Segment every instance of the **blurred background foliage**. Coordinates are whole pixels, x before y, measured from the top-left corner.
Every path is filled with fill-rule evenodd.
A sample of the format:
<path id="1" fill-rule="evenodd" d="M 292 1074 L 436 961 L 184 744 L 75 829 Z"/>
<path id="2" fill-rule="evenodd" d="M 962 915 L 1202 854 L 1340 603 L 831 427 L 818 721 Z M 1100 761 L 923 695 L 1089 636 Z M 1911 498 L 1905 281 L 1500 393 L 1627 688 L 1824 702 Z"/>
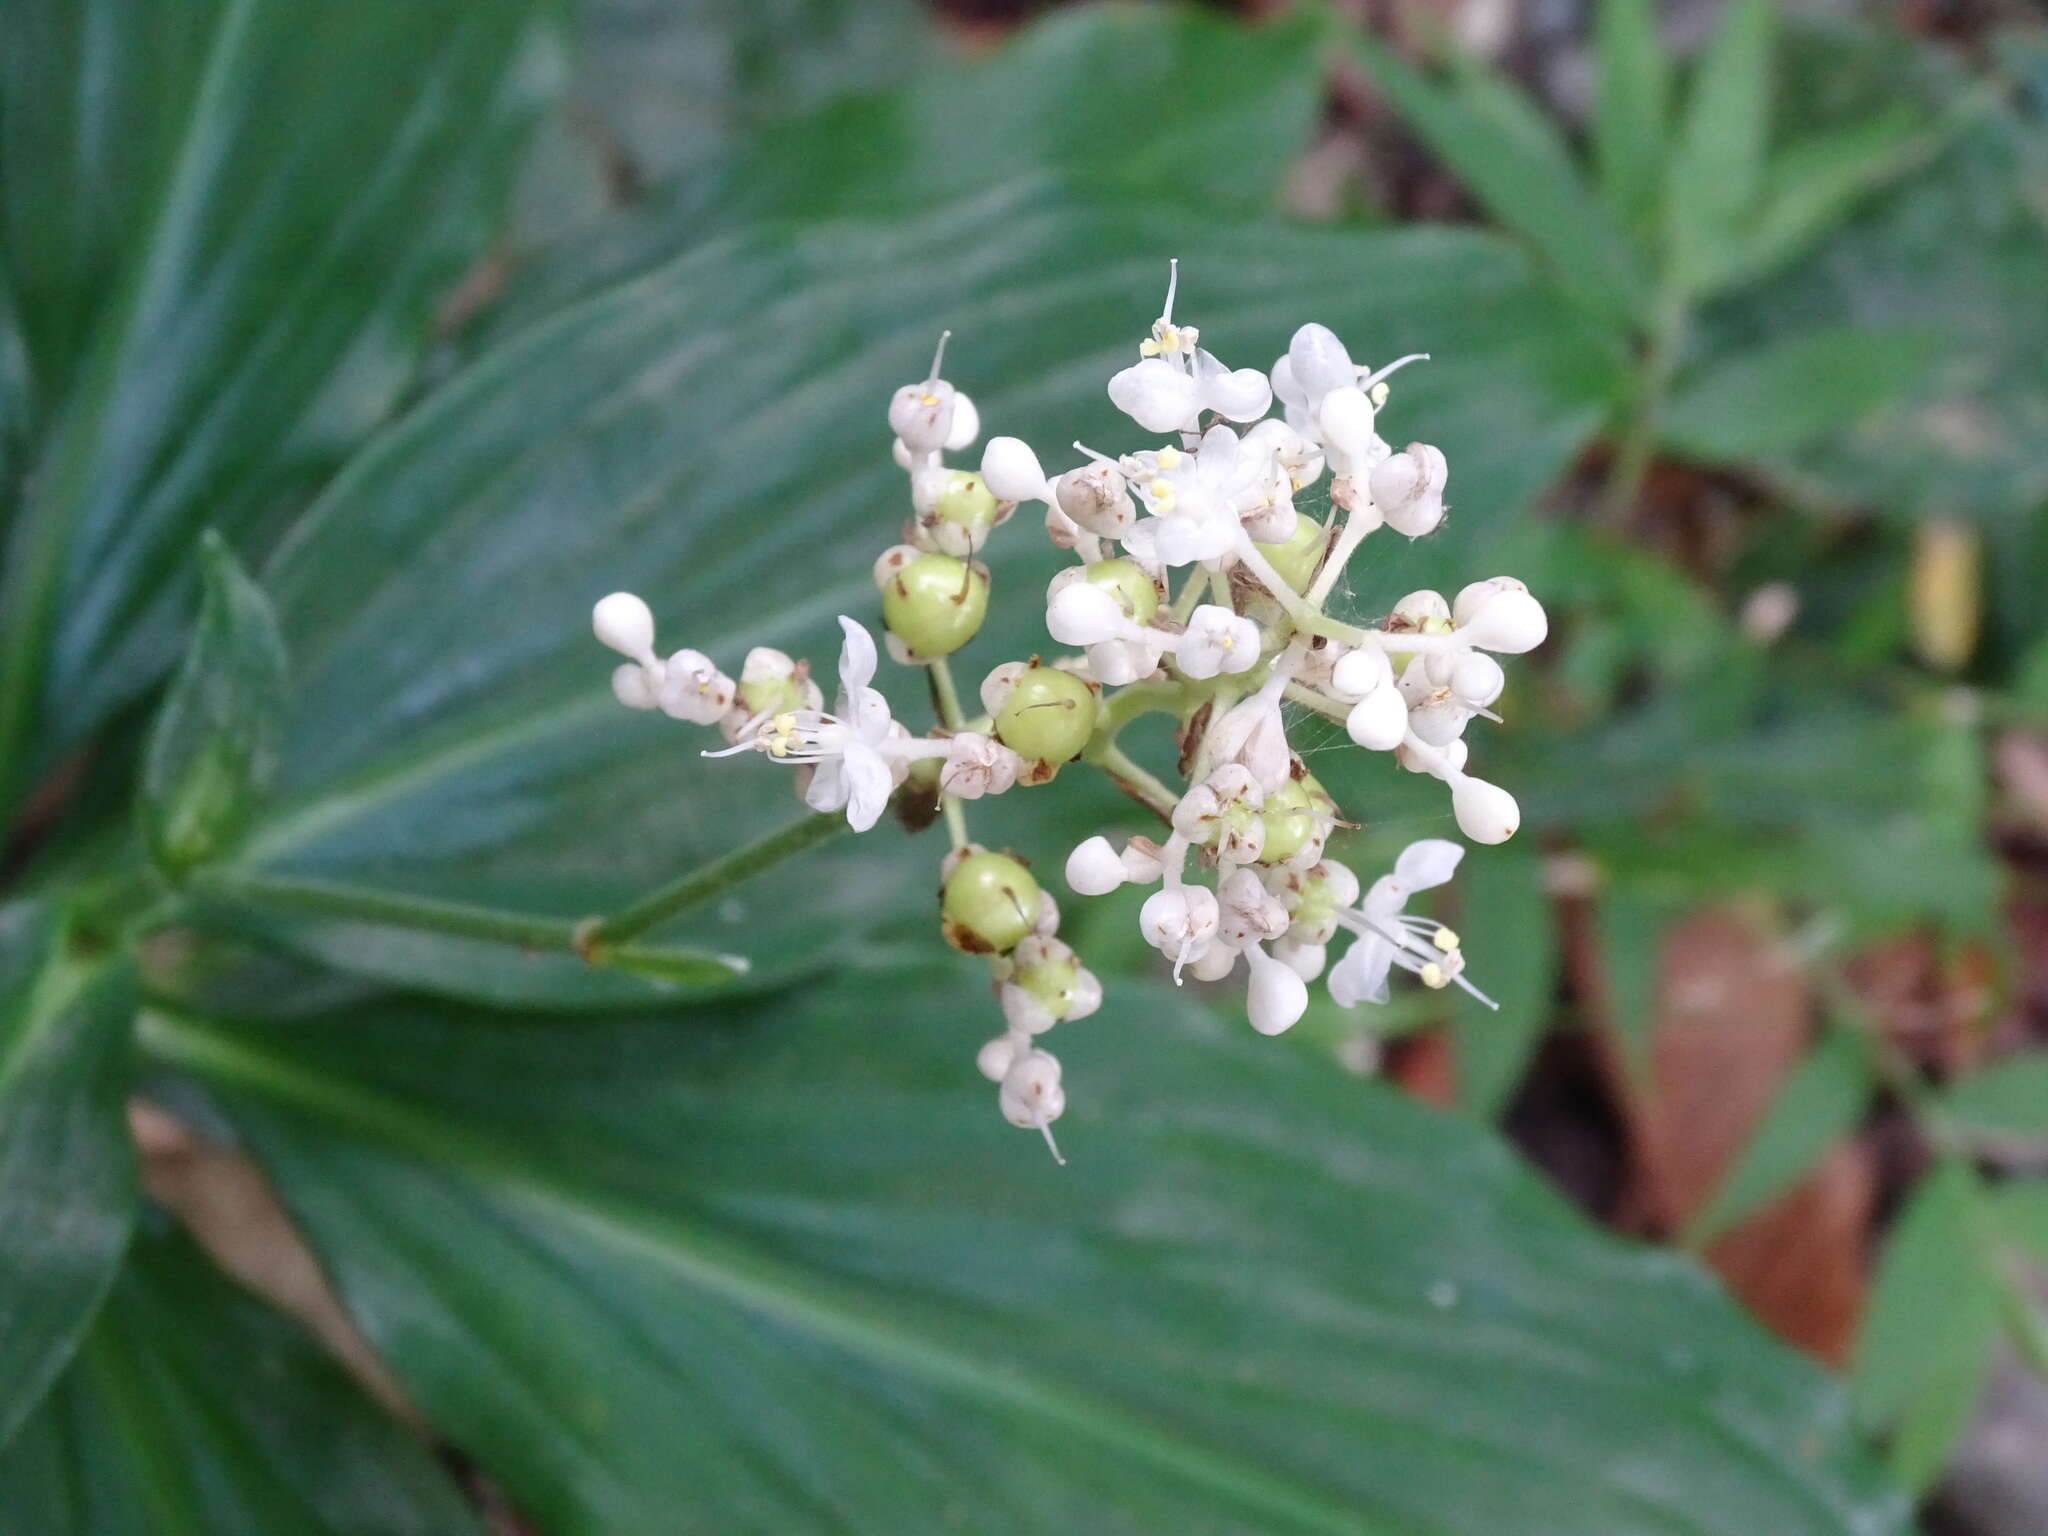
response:
<path id="1" fill-rule="evenodd" d="M 279 0 L 23 0 L 0 16 L 0 781 L 11 901 L 0 918 L 0 1440 L 0 1531 L 1038 1530 L 1845 1531 L 2048 1529 L 2048 1196 L 2048 41 L 2020 5 L 1480 0 L 1194 9 L 811 0 L 389 0 L 321 11 Z M 644 590 L 678 640 L 730 657 L 759 642 L 825 656 L 898 512 L 878 406 L 945 327 L 988 430 L 1053 441 L 1115 430 L 1098 383 L 1127 353 L 1173 254 L 1191 313 L 1234 361 L 1271 356 L 1311 316 L 1380 356 L 1424 349 L 1389 418 L 1449 454 L 1455 515 L 1436 537 L 1372 555 L 1355 604 L 1510 571 L 1545 598 L 1554 636 L 1476 751 L 1525 807 L 1521 836 L 1467 860 L 1451 898 L 1498 1016 L 1417 996 L 1364 1020 L 1324 1004 L 1280 1043 L 1152 985 L 1127 900 L 1068 904 L 1067 928 L 1114 998 L 1073 1047 L 1072 1169 L 1051 1170 L 997 1125 L 969 1063 L 988 1006 L 930 932 L 931 838 L 843 839 L 671 927 L 658 978 L 406 923 L 407 901 L 558 923 L 604 908 L 790 818 L 794 805 L 611 707 L 585 625 L 594 593 Z M 1438 796 L 1304 723 L 1312 765 L 1362 827 L 1341 855 L 1360 869 L 1447 823 Z M 992 803 L 976 835 L 1041 860 L 1136 812 L 1077 773 Z M 1051 556 L 1021 531 L 993 549 L 998 603 L 972 664 L 1028 654 Z M 144 846 L 189 879 L 132 963 L 102 951 Z M 1773 1344 L 1670 1249 L 1691 1249 L 1787 1348 Z"/>

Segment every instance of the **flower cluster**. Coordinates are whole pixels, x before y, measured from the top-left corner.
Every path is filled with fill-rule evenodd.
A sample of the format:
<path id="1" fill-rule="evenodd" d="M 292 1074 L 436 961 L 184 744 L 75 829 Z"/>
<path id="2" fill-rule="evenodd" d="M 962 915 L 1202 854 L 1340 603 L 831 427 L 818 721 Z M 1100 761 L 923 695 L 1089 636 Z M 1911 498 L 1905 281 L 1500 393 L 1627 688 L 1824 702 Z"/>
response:
<path id="1" fill-rule="evenodd" d="M 1269 371 L 1226 367 L 1174 313 L 1176 265 L 1162 313 L 1107 393 L 1153 442 L 1115 458 L 1084 447 L 1056 474 L 1018 437 L 990 438 L 975 471 L 945 463 L 979 437 L 979 411 L 943 374 L 944 336 L 925 379 L 896 390 L 887 413 L 910 510 L 900 537 L 874 564 L 887 647 L 894 661 L 928 671 L 938 724 L 914 736 L 873 686 L 878 652 L 868 630 L 846 617 L 832 710 L 806 664 L 764 647 L 748 653 L 736 682 L 693 649 L 659 656 L 648 606 L 623 592 L 596 605 L 597 637 L 627 659 L 612 678 L 620 703 L 719 728 L 729 745 L 706 756 L 760 755 L 794 766 L 805 803 L 868 830 L 894 799 L 914 824 L 936 800 L 952 835 L 940 878 L 941 931 L 956 948 L 987 958 L 1004 1029 L 978 1055 L 1006 1120 L 1046 1136 L 1066 1106 L 1059 1062 L 1037 1042 L 1054 1024 L 1094 1013 L 1102 988 L 1058 934 L 1059 910 L 1020 857 L 969 840 L 965 804 L 983 796 L 1046 783 L 1075 760 L 1102 770 L 1163 821 L 1164 839 L 1088 837 L 1064 861 L 1068 886 L 1089 897 L 1129 884 L 1157 885 L 1138 916 L 1144 938 L 1170 961 L 1175 980 L 1243 978 L 1253 1028 L 1274 1035 L 1298 1021 L 1320 976 L 1339 1005 L 1386 1001 L 1392 970 L 1475 995 L 1456 933 L 1404 908 L 1412 896 L 1449 880 L 1464 849 L 1441 838 L 1414 842 L 1369 889 L 1325 848 L 1347 821 L 1289 741 L 1290 713 L 1340 720 L 1353 743 L 1445 784 L 1456 825 L 1472 842 L 1501 843 L 1517 830 L 1520 811 L 1509 792 L 1467 772 L 1469 722 L 1490 719 L 1506 680 L 1498 657 L 1529 651 L 1546 637 L 1545 610 L 1517 579 L 1493 576 L 1445 596 L 1411 592 L 1368 627 L 1324 611 L 1368 535 L 1426 536 L 1444 521 L 1448 463 L 1436 447 L 1416 441 L 1397 449 L 1377 431 L 1394 373 L 1422 356 L 1362 367 L 1329 328 L 1304 324 Z M 1027 503 L 1040 508 L 1050 542 L 1075 558 L 1045 590 L 1044 629 L 1068 654 L 1008 661 L 986 673 L 970 717 L 946 660 L 982 629 L 992 578 L 979 557 L 991 534 Z M 1177 790 L 1130 758 L 1118 738 L 1129 721 L 1152 712 L 1174 718 L 1183 787 Z M 1333 966 L 1326 949 L 1341 933 L 1352 944 Z"/>

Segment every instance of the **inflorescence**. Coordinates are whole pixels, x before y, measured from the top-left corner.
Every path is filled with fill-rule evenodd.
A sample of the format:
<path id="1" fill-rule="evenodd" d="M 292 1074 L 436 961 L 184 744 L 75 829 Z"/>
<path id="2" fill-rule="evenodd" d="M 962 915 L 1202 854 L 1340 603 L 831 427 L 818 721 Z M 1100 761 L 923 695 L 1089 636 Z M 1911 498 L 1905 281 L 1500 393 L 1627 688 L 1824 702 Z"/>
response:
<path id="1" fill-rule="evenodd" d="M 1365 538 L 1383 527 L 1413 539 L 1433 532 L 1445 517 L 1445 455 L 1423 442 L 1396 450 L 1376 432 L 1391 376 L 1420 355 L 1367 369 L 1326 326 L 1304 324 L 1269 372 L 1225 368 L 1173 314 L 1178 264 L 1138 361 L 1108 381 L 1111 402 L 1161 443 L 1114 458 L 1074 444 L 1081 461 L 1055 475 L 1019 438 L 990 438 L 976 472 L 944 463 L 981 435 L 974 403 L 943 376 L 944 336 L 925 380 L 897 389 L 887 409 L 896 463 L 908 473 L 911 518 L 874 568 L 890 657 L 929 671 L 939 724 L 914 736 L 872 685 L 879 659 L 870 631 L 846 616 L 832 708 L 806 663 L 766 646 L 748 652 L 736 681 L 696 650 L 656 653 L 654 616 L 640 598 L 616 592 L 595 605 L 596 637 L 628 659 L 612 675 L 620 703 L 720 729 L 728 745 L 705 756 L 759 755 L 793 766 L 804 802 L 868 831 L 900 791 L 943 808 L 953 842 L 941 868 L 941 931 L 956 948 L 988 958 L 1005 1027 L 977 1057 L 1010 1123 L 1046 1136 L 1065 1108 L 1060 1065 L 1038 1038 L 1099 1008 L 1102 986 L 1058 936 L 1059 908 L 1020 858 L 970 841 L 964 802 L 1048 781 L 1074 760 L 1099 768 L 1163 819 L 1164 839 L 1090 837 L 1069 853 L 1063 874 L 1072 891 L 1094 897 L 1126 884 L 1158 885 L 1139 913 L 1143 936 L 1184 976 L 1217 983 L 1243 970 L 1252 1027 L 1276 1035 L 1299 1020 L 1337 934 L 1355 936 L 1326 979 L 1338 1005 L 1385 1001 L 1394 968 L 1491 1002 L 1466 979 L 1458 935 L 1403 908 L 1412 895 L 1448 881 L 1464 849 L 1442 838 L 1416 841 L 1368 889 L 1324 848 L 1346 820 L 1289 742 L 1286 704 L 1344 723 L 1352 742 L 1445 783 L 1459 830 L 1475 843 L 1501 843 L 1516 831 L 1520 811 L 1509 792 L 1467 773 L 1466 725 L 1490 712 L 1505 683 L 1497 656 L 1528 652 L 1546 637 L 1545 610 L 1515 578 L 1480 579 L 1455 594 L 1408 593 L 1372 628 L 1339 621 L 1324 610 Z M 979 632 L 989 604 L 990 570 L 977 559 L 991 533 L 1028 503 L 1041 507 L 1050 541 L 1076 558 L 1046 589 L 1045 629 L 1073 654 L 1004 662 L 981 681 L 978 716 L 965 714 L 945 659 Z M 1184 788 L 1176 791 L 1126 756 L 1117 739 L 1130 720 L 1155 711 L 1176 717 Z M 1326 523 L 1296 506 L 1328 474 Z"/>

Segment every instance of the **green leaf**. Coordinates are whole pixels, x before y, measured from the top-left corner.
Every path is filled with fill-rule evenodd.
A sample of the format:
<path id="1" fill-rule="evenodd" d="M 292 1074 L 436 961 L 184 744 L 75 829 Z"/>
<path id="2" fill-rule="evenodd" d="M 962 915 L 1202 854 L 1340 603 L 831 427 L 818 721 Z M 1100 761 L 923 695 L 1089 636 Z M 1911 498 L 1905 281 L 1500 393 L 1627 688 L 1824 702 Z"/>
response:
<path id="1" fill-rule="evenodd" d="M 1939 1099 L 1944 1114 L 1964 1129 L 1989 1136 L 2028 1138 L 2048 1137 L 2048 1049 L 2023 1052 L 1966 1075 L 1949 1085 Z"/>
<path id="2" fill-rule="evenodd" d="M 1683 913 L 1684 902 L 1663 891 L 1649 892 L 1624 887 L 1609 887 L 1601 892 L 1595 904 L 1593 929 L 1606 989 L 1608 1021 L 1615 1033 L 1630 1072 L 1646 1073 L 1656 1024 L 1658 971 L 1664 935 Z"/>
<path id="3" fill-rule="evenodd" d="M 197 624 L 180 671 L 158 713 L 143 763 L 139 807 L 145 839 L 156 862 L 174 876 L 229 850 L 273 780 L 288 694 L 285 651 L 271 605 L 216 532 L 208 530 L 200 551 L 203 597 Z"/>
<path id="4" fill-rule="evenodd" d="M 1468 1112 L 1483 1118 L 1495 1117 L 1515 1088 L 1549 1021 L 1555 982 L 1557 947 L 1549 902 L 1543 888 L 1541 856 L 1529 845 L 1519 842 L 1485 850 L 1462 863 L 1457 880 L 1458 926 L 1473 967 L 1473 978 L 1500 1007 L 1496 1012 L 1461 994 L 1455 1018 L 1459 1099 Z"/>
<path id="5" fill-rule="evenodd" d="M 1101 389 L 1158 308 L 1164 249 L 1182 256 L 1182 308 L 1225 359 L 1270 360 L 1306 313 L 1385 351 L 1436 349 L 1445 361 L 1408 369 L 1386 412 L 1390 430 L 1426 432 L 1455 463 L 1456 525 L 1412 554 L 1389 553 L 1385 593 L 1428 584 L 1428 561 L 1472 570 L 1503 520 L 1529 504 L 1576 453 L 1601 415 L 1617 359 L 1583 338 L 1573 310 L 1545 295 L 1514 248 L 1476 231 L 1349 232 L 1296 229 L 1087 198 L 1043 183 L 1010 187 L 906 221 L 781 227 L 711 243 L 509 339 L 452 381 L 350 466 L 267 572 L 298 678 L 279 794 L 246 845 L 248 868 L 557 918 L 605 911 L 787 819 L 796 804 L 787 779 L 765 760 L 703 762 L 693 730 L 617 708 L 587 616 L 596 597 L 623 588 L 650 599 L 666 646 L 693 645 L 731 669 L 758 643 L 809 655 L 829 678 L 840 612 L 874 622 L 871 562 L 898 520 L 903 480 L 874 433 L 890 390 L 926 369 L 938 325 L 955 329 L 948 370 L 976 398 L 986 430 L 1043 443 L 1132 441 Z M 764 983 L 833 961 L 894 903 L 928 904 L 937 851 L 877 832 L 787 865 L 652 938 L 746 956 Z M 964 682 L 1044 646 L 1042 611 L 1026 600 L 1057 568 L 1042 538 L 1013 524 L 989 548 L 999 600 L 987 630 L 954 662 Z M 1056 860 L 1039 800 L 1020 811 L 992 804 L 986 836 L 997 846 L 1007 816 L 1025 853 Z M 436 986 L 502 998 L 506 978 L 451 950 Z M 916 678 L 891 668 L 880 681 L 909 722 L 927 720 Z"/>
<path id="6" fill-rule="evenodd" d="M 1061 8 L 1021 31 L 985 58 L 922 71 L 900 89 L 837 102 L 761 131 L 693 165 L 626 215 L 607 220 L 522 272 L 493 321 L 492 334 L 544 317 L 566 301 L 647 271 L 713 236 L 741 231 L 761 220 L 870 216 L 925 208 L 1025 176 L 1059 174 L 1150 205 L 1178 202 L 1214 216 L 1240 217 L 1270 210 L 1290 169 L 1310 143 L 1325 94 L 1319 55 L 1328 27 L 1306 10 L 1255 27 L 1196 7 L 1094 5 Z M 1186 253 L 1154 242 L 1155 258 Z"/>
<path id="7" fill-rule="evenodd" d="M 480 1529 L 460 1492 L 411 1433 L 364 1397 L 312 1338 L 223 1278 L 181 1235 L 138 1235 L 130 1262 L 71 1369 L 0 1461 L 0 1483 L 7 1491 L 0 1527 L 9 1536 L 162 1536 L 173 1531 L 225 1536 L 452 1536 Z"/>
<path id="8" fill-rule="evenodd" d="M 2048 1181 L 2035 1178 L 2010 1182 L 1999 1186 L 1991 1192 L 1989 1204 L 1994 1228 L 2003 1238 L 2016 1245 L 2035 1265 L 2048 1266 Z"/>
<path id="9" fill-rule="evenodd" d="M 267 1165 L 355 1314 L 431 1421 L 489 1468 L 544 1529 L 572 1533 L 665 1528 L 683 1511 L 705 1530 L 927 1529 L 943 1511 L 1011 1532 L 1310 1531 L 1799 1533 L 1902 1530 L 1904 1511 L 1848 1436 L 1838 1389 L 1743 1318 L 1684 1261 L 1600 1235 L 1490 1138 L 1151 987 L 1120 992 L 1115 1029 L 1075 1032 L 1066 1059 L 1065 1169 L 1000 1121 L 973 1069 L 972 966 L 931 958 L 908 970 L 880 961 L 821 988 L 712 1014 L 504 1026 L 501 1018 L 409 1005 L 244 1032 L 188 1018 L 153 1017 L 145 1033 L 157 1060 L 198 1074 Z"/>
<path id="10" fill-rule="evenodd" d="M 1947 348 L 1946 339 L 1930 332 L 1843 326 L 1815 329 L 1732 355 L 1679 381 L 1665 413 L 1664 437 L 1682 453 L 1711 461 L 1737 461 L 1786 453 L 1908 400 L 1930 364 Z"/>
<path id="11" fill-rule="evenodd" d="M 1853 1029 L 1842 1027 L 1828 1033 L 1779 1087 L 1765 1116 L 1707 1203 L 1690 1222 L 1683 1237 L 1688 1246 L 1702 1246 L 1772 1201 L 1803 1177 L 1835 1144 L 1855 1130 L 1869 1106 L 1873 1084 L 1865 1045 Z"/>
<path id="12" fill-rule="evenodd" d="M 1762 191 L 1772 92 L 1771 59 L 1776 23 L 1776 0 L 1738 0 L 1724 14 L 1718 31 L 1694 71 L 1669 168 L 1668 204 L 1672 273 L 1682 288 L 1694 292 L 1708 284 L 1738 245 L 1741 226 L 1753 216 Z"/>
<path id="13" fill-rule="evenodd" d="M 931 9 L 913 0 L 704 0 L 683 6 L 667 0 L 584 0 L 577 10 L 575 68 L 567 101 L 544 128 L 522 174 L 515 203 L 522 244 L 560 235 L 723 145 L 736 134 L 822 106 L 836 96 L 893 84 L 941 56 Z"/>
<path id="14" fill-rule="evenodd" d="M 547 0 L 377 0 L 313 8 L 283 0 L 23 0 L 0 11 L 0 253 L 22 321 L 37 410 L 27 486 L 0 582 L 0 815 L 58 755 L 158 678 L 175 657 L 194 585 L 188 552 L 203 525 L 248 549 L 393 406 L 430 334 L 435 303 L 487 245 L 521 138 L 558 74 Z"/>
<path id="15" fill-rule="evenodd" d="M 1611 211 L 1590 191 L 1555 126 L 1509 81 L 1468 65 L 1451 85 L 1439 87 L 1404 62 L 1390 47 L 1367 35 L 1355 45 L 1364 68 L 1406 122 L 1471 190 L 1492 216 L 1527 240 L 1545 261 L 1554 282 L 1611 323 L 1621 324 L 1641 314 L 1645 286 L 1633 249 Z"/>
<path id="16" fill-rule="evenodd" d="M 0 909 L 0 1163 L 0 1444 L 6 1441 L 55 1378 L 82 1338 L 118 1267 L 134 1214 L 135 1180 L 123 1106 L 134 995 L 133 969 L 112 957 L 82 958 L 69 951 L 71 936 L 63 920 L 38 903 L 19 902 Z"/>
<path id="17" fill-rule="evenodd" d="M 1940 1163 L 1918 1183 L 1889 1235 L 1859 1339 L 1853 1381 L 1858 1416 L 1868 1427 L 1893 1431 L 1892 1461 L 1903 1482 L 1917 1490 L 1928 1486 L 1959 1439 L 1977 1400 L 2001 1323 L 1998 1281 L 1986 1263 L 1982 1240 L 1982 1193 L 1972 1169 L 1958 1160 Z"/>
<path id="18" fill-rule="evenodd" d="M 1653 0 L 1600 0 L 1596 10 L 1597 96 L 1593 127 L 1594 146 L 1603 196 L 1639 237 L 1653 232 L 1659 215 L 1668 129 L 1669 61 L 1658 35 Z"/>
<path id="19" fill-rule="evenodd" d="M 1817 38 L 1790 52 L 1784 102 L 1823 101 L 1829 110 L 1810 132 L 1822 135 L 1870 119 L 1903 99 L 1933 121 L 1959 116 L 1961 128 L 1942 128 L 1941 150 L 1924 168 L 1867 197 L 1852 217 L 1770 282 L 1725 298 L 1704 313 L 1700 334 L 1709 353 L 1737 353 L 1813 327 L 1891 329 L 1905 322 L 1948 339 L 1904 408 L 1863 420 L 1760 462 L 1760 468 L 1808 501 L 1860 506 L 1895 520 L 1961 515 L 2018 534 L 2030 529 L 2048 492 L 2048 237 L 2033 200 L 2048 134 L 2038 119 L 1970 102 L 1978 83 L 1945 49 L 1919 47 L 1890 33 L 1849 32 Z M 2029 615 L 2030 587 L 2015 598 Z"/>

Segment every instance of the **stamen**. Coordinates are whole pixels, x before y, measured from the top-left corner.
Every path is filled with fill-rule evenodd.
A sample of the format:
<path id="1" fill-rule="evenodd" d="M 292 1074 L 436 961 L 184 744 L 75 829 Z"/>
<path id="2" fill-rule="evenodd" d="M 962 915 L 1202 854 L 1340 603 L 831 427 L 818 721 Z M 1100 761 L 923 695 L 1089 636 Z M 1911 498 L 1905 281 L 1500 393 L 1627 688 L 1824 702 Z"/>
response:
<path id="1" fill-rule="evenodd" d="M 1495 1011 L 1499 1011 L 1499 1004 L 1474 986 L 1460 974 L 1450 978 L 1453 982 L 1489 1009 Z"/>
<path id="2" fill-rule="evenodd" d="M 1113 464 L 1117 462 L 1108 456 L 1091 449 L 1077 440 L 1070 445 L 1094 462 Z"/>
<path id="3" fill-rule="evenodd" d="M 1361 380 L 1360 389 L 1369 394 L 1372 389 L 1384 381 L 1397 371 L 1412 362 L 1430 360 L 1430 354 L 1409 354 L 1398 359 L 1373 372 L 1367 377 Z"/>
<path id="4" fill-rule="evenodd" d="M 1050 1128 L 1050 1124 L 1041 1107 L 1034 1115 L 1034 1123 L 1041 1132 L 1057 1165 L 1062 1167 L 1066 1166 L 1066 1161 L 1059 1150 Z"/>

